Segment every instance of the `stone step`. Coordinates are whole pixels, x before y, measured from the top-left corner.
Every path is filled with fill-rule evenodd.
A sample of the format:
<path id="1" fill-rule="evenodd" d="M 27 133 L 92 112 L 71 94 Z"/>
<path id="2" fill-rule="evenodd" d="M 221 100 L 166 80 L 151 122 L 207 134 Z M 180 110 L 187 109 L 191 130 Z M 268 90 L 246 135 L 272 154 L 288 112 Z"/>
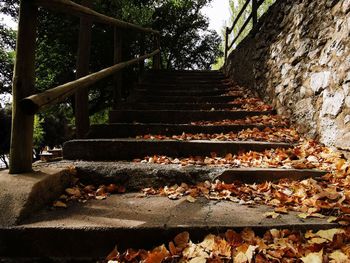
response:
<path id="1" fill-rule="evenodd" d="M 222 95 L 227 93 L 231 91 L 231 89 L 222 88 L 200 89 L 201 88 L 195 89 L 173 89 L 169 87 L 160 87 L 160 89 L 140 89 L 142 88 L 135 89 L 135 92 L 140 96 L 145 96 L 149 95 L 156 96 L 213 96 Z M 241 91 L 237 91 L 238 94 L 239 92 L 242 96 L 247 94 Z"/>
<path id="2" fill-rule="evenodd" d="M 199 121 L 203 120 L 210 121 L 217 121 L 227 119 L 243 119 L 249 116 L 268 115 L 274 113 L 271 111 L 262 111 L 264 112 L 256 111 L 215 111 L 177 110 L 114 110 L 109 112 L 109 123 L 131 123 L 135 122 L 140 123 L 189 123 L 193 121 Z"/>
<path id="3" fill-rule="evenodd" d="M 177 71 L 171 70 L 149 70 L 151 71 L 147 71 L 144 76 L 195 76 L 202 76 L 204 79 L 204 77 L 213 76 L 225 76 L 222 71 L 203 70 L 175 70 Z"/>
<path id="4" fill-rule="evenodd" d="M 158 96 L 149 95 L 145 96 L 135 97 L 135 99 L 139 102 L 153 102 L 158 103 L 156 102 L 171 103 L 206 103 L 206 102 L 211 103 L 223 103 L 230 102 L 238 98 L 239 98 L 243 97 L 238 95 L 222 96 Z"/>
<path id="5" fill-rule="evenodd" d="M 164 103 L 158 102 L 160 103 L 123 103 L 117 107 L 117 109 L 122 110 L 178 110 L 213 110 L 211 109 L 219 110 L 224 109 L 241 108 L 243 104 L 227 103 Z"/>
<path id="6" fill-rule="evenodd" d="M 113 124 L 92 125 L 89 132 L 88 137 L 92 139 L 101 138 L 105 138 L 109 139 L 116 138 L 125 138 L 148 134 L 165 135 L 169 136 L 174 135 L 180 135 L 185 132 L 186 133 L 196 134 L 200 133 L 209 134 L 221 133 L 238 132 L 245 129 L 249 129 L 258 128 L 262 130 L 267 127 L 271 127 L 273 126 L 258 125 L 260 124 L 252 125 L 253 124 L 245 125 L 223 125 L 203 126 L 187 124 L 161 124 L 149 123 L 145 124 L 141 123 L 111 123 Z"/>
<path id="7" fill-rule="evenodd" d="M 183 166 L 172 164 L 166 165 L 147 163 L 119 162 L 91 162 L 78 161 L 69 164 L 76 167 L 77 175 L 81 182 L 87 185 L 91 184 L 95 185 L 110 184 L 112 183 L 125 186 L 130 191 L 139 191 L 150 186 L 155 188 L 184 183 L 191 185 L 206 181 L 215 182 L 217 179 L 226 183 L 233 183 L 238 181 L 249 184 L 258 183 L 263 183 L 267 181 L 276 182 L 281 179 L 287 178 L 291 180 L 303 180 L 309 178 L 313 178 L 317 180 L 328 172 L 318 170 L 314 170 L 271 168 L 239 168 L 220 166 Z"/>
<path id="8" fill-rule="evenodd" d="M 155 81 L 143 82 L 139 84 L 136 86 L 144 89 L 157 90 L 188 90 L 186 89 L 195 90 L 201 89 L 205 90 L 216 89 L 229 88 L 233 87 L 232 83 L 220 81 L 210 82 L 200 82 L 199 80 L 183 81 L 176 82 L 175 80 L 174 82 L 167 80 L 159 80 Z"/>
<path id="9" fill-rule="evenodd" d="M 113 195 L 102 201 L 93 200 L 84 204 L 72 203 L 68 209 L 46 210 L 33 214 L 30 219 L 18 226 L 0 229 L 0 257 L 19 258 L 52 258 L 82 260 L 91 260 L 86 263 L 104 259 L 113 249 L 116 245 L 120 251 L 130 248 L 139 248 L 150 249 L 163 244 L 167 244 L 178 234 L 184 231 L 188 231 L 192 241 L 197 242 L 202 240 L 209 233 L 215 234 L 224 233 L 228 228 L 239 232 L 246 227 L 251 227 L 257 234 L 262 235 L 266 231 L 273 228 L 290 228 L 304 231 L 308 229 L 318 230 L 336 227 L 335 223 L 329 223 L 324 219 L 311 218 L 306 220 L 299 219 L 296 212 L 291 212 L 276 219 L 265 218 L 264 213 L 273 211 L 272 207 L 262 206 L 250 207 L 228 202 L 211 201 L 199 197 L 195 203 L 186 202 L 187 199 L 173 200 L 163 197 L 139 198 L 137 193 L 119 195 Z"/>
<path id="10" fill-rule="evenodd" d="M 119 139 L 85 139 L 81 140 L 73 140 L 65 143 L 63 149 L 63 158 L 69 160 L 111 161 L 118 160 L 131 160 L 137 158 L 144 158 L 145 156 L 162 155 L 175 157 L 198 156 L 210 156 L 213 151 L 220 156 L 224 156 L 229 153 L 233 154 L 244 151 L 261 151 L 274 148 L 288 148 L 293 146 L 287 143 L 274 143 L 266 142 L 244 141 L 228 141 L 224 142 L 216 141 L 207 141 L 203 140 L 199 141 L 157 140 Z"/>

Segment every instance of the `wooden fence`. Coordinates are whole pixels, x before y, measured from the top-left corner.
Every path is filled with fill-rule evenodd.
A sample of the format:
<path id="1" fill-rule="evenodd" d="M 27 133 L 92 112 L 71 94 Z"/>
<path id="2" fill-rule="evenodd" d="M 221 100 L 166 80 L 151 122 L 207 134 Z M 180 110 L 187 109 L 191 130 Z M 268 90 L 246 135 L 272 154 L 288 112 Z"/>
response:
<path id="1" fill-rule="evenodd" d="M 99 13 L 91 9 L 91 0 L 83 0 L 81 5 L 68 0 L 20 0 L 20 12 L 17 41 L 16 60 L 13 81 L 13 112 L 10 157 L 10 174 L 30 172 L 32 168 L 33 126 L 34 114 L 44 108 L 61 102 L 75 94 L 75 118 L 77 138 L 83 138 L 89 128 L 88 99 L 88 88 L 98 81 L 114 75 L 114 102 L 119 101 L 121 97 L 121 70 L 132 65 L 138 64 L 142 72 L 144 65 L 144 59 L 153 58 L 153 69 L 160 69 L 160 35 L 158 31 L 122 21 Z M 35 94 L 35 60 L 38 14 L 38 7 L 46 8 L 80 17 L 80 23 L 79 44 L 78 48 L 76 80 L 48 90 L 39 94 Z M 91 33 L 93 23 L 100 23 L 114 27 L 114 65 L 89 75 L 89 62 L 91 43 Z M 122 62 L 122 50 L 123 32 L 126 29 L 141 33 L 141 53 L 139 57 Z M 154 51 L 148 54 L 144 54 L 144 34 L 152 34 L 154 42 Z"/>

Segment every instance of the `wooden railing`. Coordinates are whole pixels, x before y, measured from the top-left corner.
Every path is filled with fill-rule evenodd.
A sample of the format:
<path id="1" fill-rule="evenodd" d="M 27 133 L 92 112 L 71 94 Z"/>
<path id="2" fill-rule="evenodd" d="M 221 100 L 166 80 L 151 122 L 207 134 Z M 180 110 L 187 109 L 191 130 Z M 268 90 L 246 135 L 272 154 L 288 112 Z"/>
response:
<path id="1" fill-rule="evenodd" d="M 91 0 L 83 0 L 81 5 L 68 0 L 20 0 L 20 12 L 17 41 L 16 60 L 13 81 L 13 111 L 10 156 L 10 174 L 28 172 L 32 171 L 33 126 L 34 114 L 44 108 L 61 102 L 75 94 L 75 118 L 77 138 L 83 138 L 89 128 L 88 99 L 88 88 L 98 81 L 114 75 L 114 90 L 113 99 L 115 103 L 121 100 L 121 70 L 129 66 L 138 64 L 141 72 L 143 71 L 145 58 L 153 58 L 153 69 L 160 69 L 160 35 L 158 31 L 122 21 L 99 13 L 91 9 Z M 38 14 L 38 7 L 42 7 L 80 17 L 79 49 L 78 47 L 76 80 L 48 90 L 39 94 L 35 94 L 35 60 Z M 89 75 L 89 66 L 91 42 L 91 31 L 93 23 L 102 23 L 114 27 L 114 65 Z M 142 35 L 141 39 L 140 56 L 131 60 L 122 62 L 122 42 L 123 36 L 122 31 L 126 29 L 132 30 Z M 152 53 L 144 54 L 144 34 L 152 34 L 154 42 Z"/>
<path id="2" fill-rule="evenodd" d="M 242 34 L 252 19 L 253 26 L 253 30 L 255 29 L 258 23 L 258 11 L 259 7 L 263 4 L 265 0 L 246 0 L 246 1 L 242 8 L 233 22 L 232 26 L 230 27 L 226 27 L 225 38 L 225 62 L 226 64 L 227 57 L 229 52 L 234 45 Z M 245 21 L 242 26 L 238 31 L 238 32 L 234 37 L 231 43 L 229 45 L 229 39 L 231 34 L 234 30 L 240 20 L 240 19 L 247 9 L 249 5 L 250 3 L 252 11 Z"/>

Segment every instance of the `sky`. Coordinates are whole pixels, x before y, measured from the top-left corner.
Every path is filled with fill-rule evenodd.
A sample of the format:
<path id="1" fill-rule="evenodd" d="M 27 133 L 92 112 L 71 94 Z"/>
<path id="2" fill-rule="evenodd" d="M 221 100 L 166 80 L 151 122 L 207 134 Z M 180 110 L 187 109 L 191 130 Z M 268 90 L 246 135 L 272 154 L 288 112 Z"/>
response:
<path id="1" fill-rule="evenodd" d="M 209 24 L 210 29 L 213 29 L 217 31 L 219 35 L 221 35 L 221 31 L 223 27 L 225 24 L 225 22 L 229 20 L 230 16 L 229 0 L 213 0 L 211 4 L 207 7 L 204 8 L 202 12 L 208 17 L 209 17 L 210 25 Z"/>

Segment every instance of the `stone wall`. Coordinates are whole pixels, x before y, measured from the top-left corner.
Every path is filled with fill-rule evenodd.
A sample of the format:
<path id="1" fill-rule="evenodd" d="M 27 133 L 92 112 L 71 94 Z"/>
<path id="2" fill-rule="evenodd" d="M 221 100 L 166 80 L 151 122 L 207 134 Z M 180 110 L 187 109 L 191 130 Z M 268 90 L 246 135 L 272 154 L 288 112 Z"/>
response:
<path id="1" fill-rule="evenodd" d="M 248 36 L 230 55 L 225 69 L 227 74 L 240 84 L 252 87 L 267 101 L 273 104 L 280 114 L 289 116 L 300 132 L 311 138 L 315 138 L 330 146 L 335 146 L 343 150 L 350 151 L 350 11 L 350 0 L 278 0 L 263 17 L 259 32 L 254 36 Z"/>

